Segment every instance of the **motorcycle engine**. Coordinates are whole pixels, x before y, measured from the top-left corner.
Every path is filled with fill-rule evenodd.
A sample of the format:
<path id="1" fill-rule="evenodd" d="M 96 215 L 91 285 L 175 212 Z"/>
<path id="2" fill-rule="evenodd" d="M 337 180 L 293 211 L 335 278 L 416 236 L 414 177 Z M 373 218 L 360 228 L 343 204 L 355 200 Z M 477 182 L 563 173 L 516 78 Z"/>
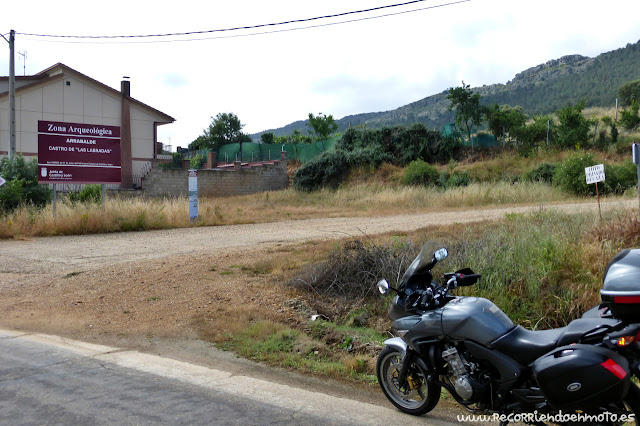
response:
<path id="1" fill-rule="evenodd" d="M 442 358 L 447 362 L 450 374 L 449 379 L 454 388 L 457 395 L 465 401 L 474 402 L 478 401 L 483 393 L 486 387 L 476 380 L 472 375 L 473 371 L 476 370 L 475 364 L 466 361 L 456 348 L 452 346 L 450 348 L 442 352 Z"/>

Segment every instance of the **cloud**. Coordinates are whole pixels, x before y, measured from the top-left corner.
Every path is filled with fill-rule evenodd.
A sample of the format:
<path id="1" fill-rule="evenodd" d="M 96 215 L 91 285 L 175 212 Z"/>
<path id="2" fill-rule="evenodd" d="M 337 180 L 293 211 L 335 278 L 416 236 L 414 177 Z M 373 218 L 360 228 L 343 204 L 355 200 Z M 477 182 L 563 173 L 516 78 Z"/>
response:
<path id="1" fill-rule="evenodd" d="M 164 73 L 160 78 L 163 84 L 170 87 L 174 88 L 183 87 L 189 85 L 189 80 L 183 75 L 176 72 Z"/>
<path id="2" fill-rule="evenodd" d="M 422 98 L 428 95 L 424 90 L 423 85 L 405 80 L 396 75 L 382 78 L 376 77 L 366 77 L 343 74 L 338 74 L 312 82 L 309 88 L 310 92 L 325 100 L 323 108 L 328 111 L 321 111 L 339 117 L 356 113 L 384 111 L 397 108 L 405 104 Z"/>

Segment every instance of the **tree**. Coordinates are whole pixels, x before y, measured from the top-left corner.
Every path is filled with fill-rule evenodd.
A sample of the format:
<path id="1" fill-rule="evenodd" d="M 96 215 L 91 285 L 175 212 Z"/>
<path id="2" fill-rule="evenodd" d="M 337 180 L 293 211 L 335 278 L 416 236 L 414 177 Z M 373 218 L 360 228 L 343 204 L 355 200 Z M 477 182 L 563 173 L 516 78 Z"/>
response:
<path id="1" fill-rule="evenodd" d="M 640 107 L 640 100 L 632 102 L 630 106 L 621 111 L 620 123 L 623 127 L 629 131 L 636 129 L 640 124 L 640 117 L 638 112 Z"/>
<path id="2" fill-rule="evenodd" d="M 619 134 L 616 123 L 612 118 L 612 117 L 607 116 L 603 116 L 602 119 L 603 123 L 610 128 L 611 140 L 612 143 L 617 143 L 617 139 Z"/>
<path id="3" fill-rule="evenodd" d="M 201 136 L 200 136 L 189 145 L 189 150 L 205 149 L 205 148 L 214 150 L 225 144 L 246 142 L 252 140 L 241 131 L 244 126 L 240 121 L 237 115 L 230 113 L 218 113 L 215 118 L 212 116 L 212 121 L 208 128 L 206 128 Z"/>
<path id="4" fill-rule="evenodd" d="M 547 137 L 552 138 L 555 132 L 555 125 L 550 114 L 543 116 L 533 116 L 533 122 L 514 130 L 514 135 L 519 143 L 522 145 L 522 148 L 527 149 L 534 147 L 536 143 L 546 141 Z"/>
<path id="5" fill-rule="evenodd" d="M 624 84 L 618 89 L 618 94 L 621 99 L 623 105 L 630 106 L 636 101 L 640 101 L 640 80 L 634 80 L 636 81 L 631 81 Z"/>
<path id="6" fill-rule="evenodd" d="M 316 116 L 309 112 L 309 122 L 307 125 L 312 128 L 318 140 L 323 140 L 328 138 L 333 133 L 338 130 L 338 125 L 336 124 L 332 115 L 325 115 L 320 113 Z"/>
<path id="7" fill-rule="evenodd" d="M 23 204 L 32 204 L 41 207 L 47 204 L 52 199 L 52 192 L 48 185 L 38 185 L 38 167 L 37 158 L 32 158 L 29 162 L 20 154 L 10 160 L 5 155 L 0 161 L 0 174 L 7 182 L 2 186 L 0 186 L 0 212 L 5 212 L 13 210 Z"/>
<path id="8" fill-rule="evenodd" d="M 518 106 L 512 107 L 506 105 L 498 106 L 495 102 L 493 105 L 485 109 L 484 113 L 486 118 L 488 128 L 496 138 L 504 137 L 513 130 L 515 130 L 523 127 L 527 120 L 527 115 L 522 112 L 522 108 Z"/>
<path id="9" fill-rule="evenodd" d="M 589 130 L 592 122 L 583 116 L 582 112 L 585 107 L 586 103 L 583 101 L 573 106 L 570 105 L 558 111 L 559 124 L 557 128 L 557 138 L 560 145 L 565 148 L 576 147 L 580 142 L 587 143 Z"/>
<path id="10" fill-rule="evenodd" d="M 296 128 L 291 135 L 277 136 L 274 140 L 276 144 L 303 144 L 312 142 L 312 138 L 308 135 L 304 135 Z"/>
<path id="11" fill-rule="evenodd" d="M 471 140 L 471 131 L 473 126 L 481 125 L 482 120 L 483 110 L 480 105 L 480 94 L 475 93 L 471 90 L 470 85 L 466 85 L 462 80 L 462 87 L 450 88 L 446 97 L 450 102 L 449 111 L 455 110 L 455 118 L 457 126 L 464 127 L 470 140 Z"/>
<path id="12" fill-rule="evenodd" d="M 272 132 L 269 132 L 261 134 L 261 143 L 264 144 L 273 144 L 274 142 L 274 135 Z"/>

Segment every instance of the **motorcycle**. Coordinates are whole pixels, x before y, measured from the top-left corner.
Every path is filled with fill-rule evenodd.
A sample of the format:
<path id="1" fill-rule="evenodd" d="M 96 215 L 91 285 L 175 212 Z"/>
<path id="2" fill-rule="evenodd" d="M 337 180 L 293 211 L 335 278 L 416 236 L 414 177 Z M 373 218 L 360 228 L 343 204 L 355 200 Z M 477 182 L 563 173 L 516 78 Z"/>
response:
<path id="1" fill-rule="evenodd" d="M 545 422 L 565 423 L 590 421 L 597 424 L 624 424 L 640 414 L 640 390 L 631 377 L 640 377 L 640 250 L 625 250 L 616 256 L 607 267 L 601 295 L 604 302 L 564 327 L 550 330 L 532 331 L 516 325 L 492 302 L 484 298 L 452 295 L 452 289 L 474 285 L 481 276 L 467 268 L 444 274 L 440 283 L 433 280 L 432 271 L 436 264 L 446 259 L 450 253 L 444 247 L 432 252 L 425 243 L 420 253 L 409 267 L 395 289 L 383 278 L 377 286 L 381 293 L 395 292 L 388 314 L 392 321 L 391 330 L 394 337 L 386 340 L 377 360 L 377 378 L 383 393 L 394 406 L 407 414 L 422 415 L 434 409 L 439 402 L 442 387 L 461 405 L 471 412 L 493 415 L 503 426 L 514 420 L 534 424 Z"/>

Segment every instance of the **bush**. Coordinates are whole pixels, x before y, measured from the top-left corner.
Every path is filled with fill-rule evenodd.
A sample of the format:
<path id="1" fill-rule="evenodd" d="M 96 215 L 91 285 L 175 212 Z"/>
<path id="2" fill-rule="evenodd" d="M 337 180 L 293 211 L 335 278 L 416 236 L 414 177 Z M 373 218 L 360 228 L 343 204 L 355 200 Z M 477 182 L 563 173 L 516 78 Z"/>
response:
<path id="1" fill-rule="evenodd" d="M 587 153 L 569 158 L 557 166 L 553 178 L 553 182 L 564 190 L 571 193 L 579 195 L 596 195 L 596 186 L 593 184 L 586 185 L 585 168 L 595 165 L 596 163 L 591 154 Z M 622 194 L 628 189 L 634 187 L 637 182 L 637 167 L 630 160 L 620 165 L 611 165 L 605 164 L 605 181 L 598 183 L 598 192 L 601 194 Z"/>
<path id="2" fill-rule="evenodd" d="M 101 185 L 86 185 L 82 190 L 69 193 L 68 198 L 69 201 L 74 204 L 77 203 L 100 203 L 102 199 L 102 190 Z"/>
<path id="3" fill-rule="evenodd" d="M 568 106 L 558 111 L 559 123 L 557 130 L 557 140 L 560 146 L 565 148 L 569 148 L 577 146 L 581 143 L 588 143 L 588 135 L 591 124 L 590 120 L 586 119 L 581 113 L 585 107 L 585 102 L 581 102 L 574 106 Z"/>
<path id="4" fill-rule="evenodd" d="M 10 161 L 8 157 L 3 157 L 0 161 L 0 175 L 8 182 L 0 187 L 0 210 L 5 212 L 10 211 L 23 204 L 29 203 L 41 207 L 47 204 L 52 198 L 52 191 L 48 185 L 38 185 L 38 173 L 37 158 L 34 158 L 27 162 L 22 155 L 18 155 Z"/>
<path id="5" fill-rule="evenodd" d="M 451 188 L 463 186 L 467 186 L 471 183 L 471 179 L 470 175 L 466 172 L 462 171 L 454 171 L 448 178 L 446 184 L 446 188 Z"/>
<path id="6" fill-rule="evenodd" d="M 556 169 L 556 164 L 550 163 L 542 163 L 537 166 L 528 172 L 524 173 L 523 178 L 526 180 L 534 182 L 542 182 L 551 184 L 553 181 L 553 175 Z"/>
<path id="7" fill-rule="evenodd" d="M 605 180 L 603 183 L 603 193 L 609 193 L 620 194 L 624 193 L 627 189 L 635 187 L 637 183 L 637 166 L 630 160 L 620 165 L 605 165 Z"/>
<path id="8" fill-rule="evenodd" d="M 339 150 L 323 153 L 296 170 L 293 176 L 293 185 L 295 189 L 308 192 L 316 190 L 324 187 L 337 188 L 341 182 L 343 177 L 349 172 L 349 160 L 346 153 Z"/>
<path id="9" fill-rule="evenodd" d="M 640 101 L 634 101 L 630 106 L 621 111 L 620 123 L 623 127 L 629 131 L 635 130 L 640 124 L 640 116 L 638 113 L 640 106 Z"/>
<path id="10" fill-rule="evenodd" d="M 402 126 L 381 128 L 376 130 L 351 128 L 347 130 L 335 148 L 349 153 L 359 148 L 364 148 L 373 150 L 389 159 L 384 161 L 399 166 L 405 166 L 416 159 L 421 158 L 427 161 L 436 161 L 447 162 L 458 153 L 460 146 L 456 138 L 442 137 L 439 132 L 428 130 L 423 124 L 417 123 L 406 128 Z"/>
<path id="11" fill-rule="evenodd" d="M 558 165 L 554 171 L 553 180 L 554 184 L 558 186 L 565 191 L 577 195 L 595 195 L 595 185 L 586 185 L 585 168 L 595 165 L 595 161 L 590 153 L 584 153 L 573 156 L 567 159 Z"/>
<path id="12" fill-rule="evenodd" d="M 381 298 L 375 288 L 375 283 L 383 278 L 389 279 L 392 285 L 396 285 L 395 280 L 399 278 L 398 273 L 405 270 L 409 266 L 417 251 L 411 241 L 398 241 L 381 246 L 356 240 L 352 240 L 335 249 L 331 252 L 327 261 L 310 267 L 298 278 L 291 280 L 286 284 L 307 290 L 312 290 L 315 295 L 337 297 L 347 301 L 369 300 L 375 302 Z"/>
<path id="13" fill-rule="evenodd" d="M 334 189 L 338 187 L 342 181 L 349 173 L 351 168 L 366 165 L 378 168 L 382 163 L 391 162 L 392 159 L 389 154 L 370 146 L 371 147 L 356 147 L 351 151 L 348 152 L 342 149 L 338 149 L 324 153 L 305 164 L 296 171 L 293 177 L 293 185 L 295 189 L 309 192 L 315 190 L 326 187 Z"/>
<path id="14" fill-rule="evenodd" d="M 203 167 L 201 166 L 205 163 L 206 159 L 202 154 L 198 154 L 196 155 L 190 159 L 190 168 L 193 169 L 199 169 Z"/>
<path id="15" fill-rule="evenodd" d="M 335 188 L 339 185 L 342 179 L 349 174 L 351 168 L 366 165 L 376 168 L 385 163 L 403 167 L 418 158 L 446 162 L 453 158 L 459 150 L 460 146 L 456 138 L 442 137 L 438 132 L 429 130 L 422 124 L 416 123 L 407 128 L 400 126 L 373 130 L 352 128 L 348 129 L 336 145 L 334 152 L 324 154 L 307 163 L 296 172 L 293 177 L 293 187 L 300 190 L 311 191 L 325 187 Z M 430 178 L 430 183 L 436 183 L 437 176 Z M 426 184 L 421 182 L 409 183 L 412 184 Z"/>
<path id="16" fill-rule="evenodd" d="M 552 117 L 549 114 L 544 116 L 534 116 L 531 124 L 516 128 L 511 132 L 511 136 L 515 137 L 519 144 L 519 150 L 524 151 L 528 151 L 541 142 L 546 143 L 548 133 L 550 139 L 553 139 L 555 128 Z"/>
<path id="17" fill-rule="evenodd" d="M 405 169 L 403 178 L 402 179 L 402 183 L 406 185 L 434 185 L 438 182 L 439 176 L 438 170 L 433 166 L 421 160 L 414 160 Z"/>

